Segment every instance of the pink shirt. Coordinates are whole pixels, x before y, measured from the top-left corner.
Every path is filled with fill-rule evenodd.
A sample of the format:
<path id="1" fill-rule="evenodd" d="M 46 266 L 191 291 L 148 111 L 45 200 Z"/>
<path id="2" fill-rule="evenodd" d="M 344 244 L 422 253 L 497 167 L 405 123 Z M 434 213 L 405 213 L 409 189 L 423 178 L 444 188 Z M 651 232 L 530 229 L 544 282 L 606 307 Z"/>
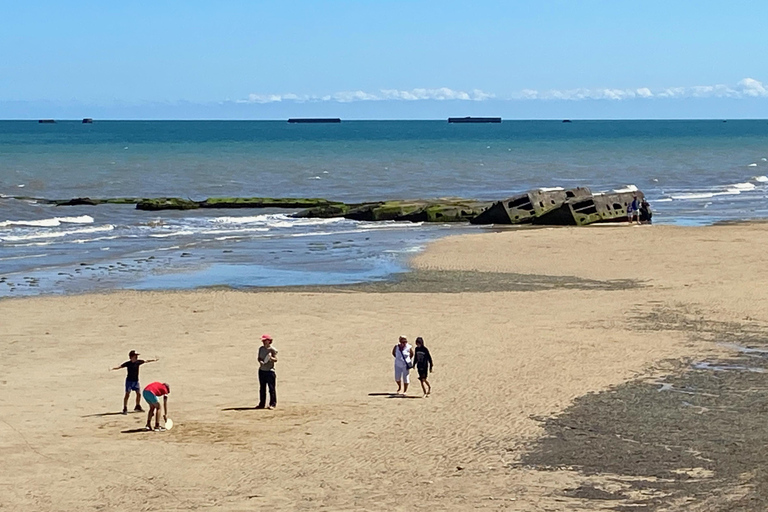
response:
<path id="1" fill-rule="evenodd" d="M 145 386 L 145 390 L 149 391 L 156 396 L 161 396 L 169 394 L 169 390 L 163 383 L 157 382 L 153 382 Z"/>

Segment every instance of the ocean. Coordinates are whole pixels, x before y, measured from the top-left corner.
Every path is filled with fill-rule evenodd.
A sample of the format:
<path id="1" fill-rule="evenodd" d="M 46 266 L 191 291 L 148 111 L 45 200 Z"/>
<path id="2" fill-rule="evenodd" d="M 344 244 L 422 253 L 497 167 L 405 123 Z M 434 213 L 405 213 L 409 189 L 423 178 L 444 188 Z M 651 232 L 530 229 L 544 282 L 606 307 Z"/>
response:
<path id="1" fill-rule="evenodd" d="M 249 287 L 353 283 L 387 279 L 407 270 L 406 259 L 436 238 L 458 233 L 482 232 L 490 227 L 396 222 L 373 223 L 336 219 L 292 219 L 285 210 L 212 210 L 145 212 L 128 205 L 58 207 L 16 197 L 55 199 L 129 197 L 318 197 L 348 202 L 385 199 L 456 197 L 498 200 L 533 188 L 586 186 L 597 192 L 636 185 L 651 203 L 656 224 L 705 225 L 720 221 L 768 218 L 768 120 L 630 121 L 505 121 L 500 124 L 449 124 L 445 121 L 344 121 L 339 124 L 290 124 L 283 121 L 98 121 L 89 124 L 69 120 L 44 125 L 33 121 L 0 121 L 0 297 L 129 289 L 178 289 L 211 286 Z"/>

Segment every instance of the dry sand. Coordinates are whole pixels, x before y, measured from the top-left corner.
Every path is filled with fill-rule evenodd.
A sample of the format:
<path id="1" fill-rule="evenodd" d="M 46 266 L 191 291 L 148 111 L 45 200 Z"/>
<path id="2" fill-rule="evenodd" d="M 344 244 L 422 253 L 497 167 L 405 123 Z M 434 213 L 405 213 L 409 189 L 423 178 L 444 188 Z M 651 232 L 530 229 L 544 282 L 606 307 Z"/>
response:
<path id="1" fill-rule="evenodd" d="M 428 286 L 402 293 L 351 290 L 250 292 L 207 290 L 184 293 L 128 293 L 0 300 L 0 510 L 409 510 L 594 510 L 616 502 L 565 497 L 562 491 L 584 485 L 613 486 L 602 476 L 586 476 L 573 469 L 541 471 L 516 463 L 543 432 L 541 419 L 559 414 L 578 397 L 637 378 L 658 379 L 673 360 L 701 359 L 726 352 L 728 348 L 675 329 L 638 329 L 638 319 L 655 311 L 692 311 L 717 321 L 768 320 L 768 224 L 749 224 L 700 228 L 653 226 L 505 230 L 440 240 L 413 261 L 414 266 L 447 279 L 469 279 L 468 292 L 435 294 Z M 170 432 L 129 432 L 144 425 L 145 414 L 121 415 L 124 373 L 107 370 L 123 362 L 131 348 L 161 361 L 141 367 L 142 385 L 158 379 L 172 384 L 168 413 L 177 426 Z M 394 398 L 392 348 L 399 334 L 424 337 L 435 359 L 432 396 L 424 400 L 415 377 L 406 398 Z M 262 332 L 272 333 L 279 353 L 277 410 L 253 410 L 258 398 L 256 352 Z M 510 273 L 510 279 L 547 275 L 549 285 L 525 291 L 489 291 L 470 282 L 476 272 Z M 622 287 L 593 286 L 622 279 Z"/>

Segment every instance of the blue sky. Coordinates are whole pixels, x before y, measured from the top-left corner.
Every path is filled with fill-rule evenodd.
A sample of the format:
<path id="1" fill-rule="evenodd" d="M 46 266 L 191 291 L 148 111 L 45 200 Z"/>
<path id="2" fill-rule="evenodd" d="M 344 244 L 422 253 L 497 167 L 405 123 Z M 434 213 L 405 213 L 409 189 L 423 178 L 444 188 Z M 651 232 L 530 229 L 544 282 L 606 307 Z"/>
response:
<path id="1" fill-rule="evenodd" d="M 245 1 L 81 2 L 0 0 L 0 119 L 41 117 L 281 119 L 285 117 L 327 115 L 348 118 L 441 118 L 451 115 L 500 115 L 506 118 L 649 118 L 768 117 L 767 2 L 657 0 L 485 1 Z"/>

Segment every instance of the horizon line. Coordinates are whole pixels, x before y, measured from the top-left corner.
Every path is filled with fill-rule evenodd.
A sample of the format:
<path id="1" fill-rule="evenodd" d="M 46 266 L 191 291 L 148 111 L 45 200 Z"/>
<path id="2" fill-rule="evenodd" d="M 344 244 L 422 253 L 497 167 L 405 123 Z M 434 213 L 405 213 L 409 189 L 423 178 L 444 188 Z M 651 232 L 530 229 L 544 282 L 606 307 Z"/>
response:
<path id="1" fill-rule="evenodd" d="M 78 118 L 36 117 L 32 118 L 0 118 L 0 122 L 32 122 L 47 121 L 76 122 L 82 124 L 92 124 L 81 122 L 85 119 L 89 119 L 94 122 L 121 122 L 128 121 L 151 122 L 248 122 L 286 122 L 290 119 L 317 119 L 315 117 L 257 118 L 251 119 L 227 118 L 101 118 L 78 117 Z M 768 117 L 686 117 L 652 118 L 581 118 L 575 117 L 507 118 L 496 116 L 449 116 L 450 118 L 459 117 L 498 117 L 503 121 L 517 122 L 538 121 L 661 121 L 768 121 Z M 343 122 L 376 122 L 391 121 L 395 122 L 410 121 L 423 121 L 448 122 L 448 117 L 442 118 L 331 118 L 339 119 Z"/>

